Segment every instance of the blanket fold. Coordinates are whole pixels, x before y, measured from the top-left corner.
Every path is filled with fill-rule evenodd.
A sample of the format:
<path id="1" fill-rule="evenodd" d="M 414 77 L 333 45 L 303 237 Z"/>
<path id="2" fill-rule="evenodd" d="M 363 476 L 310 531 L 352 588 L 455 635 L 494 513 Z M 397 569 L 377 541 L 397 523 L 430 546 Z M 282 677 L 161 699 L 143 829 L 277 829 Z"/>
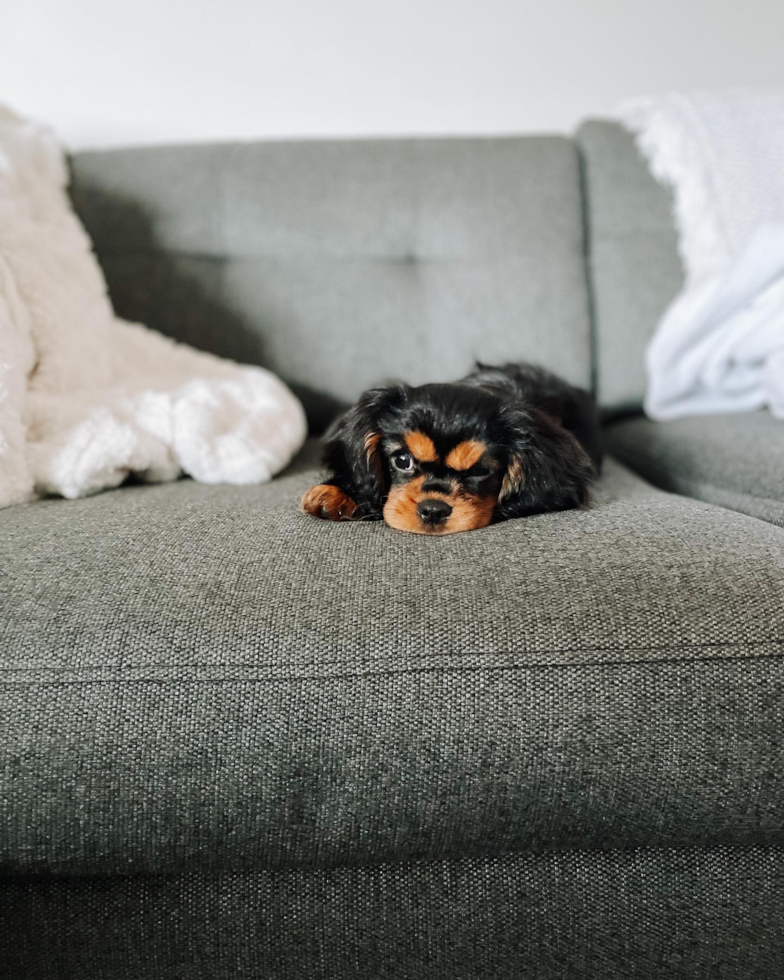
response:
<path id="1" fill-rule="evenodd" d="M 302 406 L 281 380 L 263 368 L 242 366 L 181 345 L 145 327 L 116 318 L 89 239 L 73 211 L 66 192 L 68 176 L 64 156 L 50 132 L 0 106 L 0 507 L 26 501 L 45 493 L 75 498 L 120 484 L 130 475 L 149 481 L 173 480 L 184 473 L 204 482 L 251 483 L 266 481 L 284 467 L 305 440 L 306 425 Z"/>
<path id="2" fill-rule="evenodd" d="M 689 94 L 675 93 L 663 97 L 639 100 L 623 108 L 622 120 L 632 130 L 654 176 L 673 190 L 680 251 L 686 276 L 684 289 L 663 315 L 645 356 L 648 382 L 644 408 L 651 418 L 663 420 L 692 415 L 745 411 L 768 407 L 775 416 L 784 417 L 784 91 L 739 91 Z"/>

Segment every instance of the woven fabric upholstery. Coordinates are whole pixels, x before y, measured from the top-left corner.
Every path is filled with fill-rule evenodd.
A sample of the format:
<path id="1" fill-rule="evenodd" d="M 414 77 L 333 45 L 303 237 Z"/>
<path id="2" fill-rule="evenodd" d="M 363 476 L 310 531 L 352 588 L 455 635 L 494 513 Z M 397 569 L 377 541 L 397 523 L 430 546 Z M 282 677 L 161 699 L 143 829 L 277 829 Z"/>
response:
<path id="1" fill-rule="evenodd" d="M 781 769 L 782 699 L 771 695 L 783 682 L 784 540 L 778 528 L 655 490 L 610 462 L 594 510 L 536 517 L 440 540 L 399 533 L 379 524 L 333 525 L 297 513 L 298 496 L 316 477 L 305 454 L 290 474 L 264 487 L 233 488 L 180 484 L 122 489 L 79 502 L 52 501 L 0 511 L 3 679 L 0 695 L 0 859 L 5 870 L 97 874 L 306 867 L 489 855 L 554 848 L 776 843 L 783 841 L 784 773 Z"/>
<path id="2" fill-rule="evenodd" d="M 461 378 L 479 357 L 486 362 L 532 359 L 585 386 L 590 383 L 590 348 L 579 166 L 575 144 L 560 136 L 486 139 L 344 141 L 163 147 L 77 154 L 72 160 L 74 204 L 94 241 L 118 313 L 214 353 L 272 368 L 296 389 L 316 427 L 367 387 L 394 376 L 412 383 Z"/>
<path id="3" fill-rule="evenodd" d="M 784 423 L 763 412 L 692 418 L 660 423 L 641 417 L 621 421 L 607 428 L 607 440 L 615 454 L 653 483 L 665 489 L 722 506 L 784 527 Z"/>
<path id="4" fill-rule="evenodd" d="M 582 125 L 575 137 L 582 156 L 585 188 L 588 259 L 595 333 L 595 363 L 597 390 L 603 407 L 611 413 L 639 408 L 645 392 L 644 350 L 664 310 L 682 286 L 683 276 L 669 194 L 650 174 L 629 133 L 615 122 L 591 121 Z"/>
<path id="5" fill-rule="evenodd" d="M 784 853 L 780 848 L 642 849 L 631 851 L 580 851 L 316 870 L 87 879 L 35 879 L 0 882 L 0 975 L 11 980 L 132 980 L 166 978 L 181 980 L 359 980 L 690 980 L 780 980 L 784 951 Z"/>
<path id="6" fill-rule="evenodd" d="M 122 489 L 77 502 L 52 501 L 0 510 L 0 980 L 691 980 L 779 980 L 784 956 L 784 707 L 784 536 L 772 525 L 654 488 L 610 460 L 591 510 L 535 517 L 443 539 L 406 535 L 378 524 L 332 525 L 298 514 L 298 498 L 319 477 L 310 445 L 285 475 L 264 487 L 210 487 L 189 482 Z M 315 428 L 366 386 L 396 374 L 411 382 L 460 376 L 472 362 L 531 358 L 584 385 L 593 377 L 577 148 L 569 140 L 530 138 L 182 147 L 80 154 L 73 159 L 73 199 L 94 240 L 119 312 L 207 350 L 276 369 L 302 395 Z M 681 277 L 666 200 L 617 126 L 591 123 L 581 131 L 595 323 L 595 367 L 605 407 L 639 405 L 644 343 Z M 751 497 L 739 464 L 726 484 L 694 448 L 658 453 L 656 465 Z M 610 429 L 616 447 L 637 446 L 636 422 Z M 777 473 L 754 462 L 767 494 Z"/>

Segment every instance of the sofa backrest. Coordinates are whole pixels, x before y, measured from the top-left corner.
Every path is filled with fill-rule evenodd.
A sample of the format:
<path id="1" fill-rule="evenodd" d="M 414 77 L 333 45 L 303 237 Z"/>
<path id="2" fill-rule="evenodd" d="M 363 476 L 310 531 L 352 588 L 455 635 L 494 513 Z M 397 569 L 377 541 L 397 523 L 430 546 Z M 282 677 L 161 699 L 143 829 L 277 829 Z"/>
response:
<path id="1" fill-rule="evenodd" d="M 591 292 L 594 339 L 596 391 L 603 408 L 613 414 L 640 408 L 645 388 L 644 350 L 662 313 L 681 288 L 684 276 L 678 252 L 670 193 L 653 179 L 629 132 L 614 122 L 589 120 L 575 134 L 583 162 L 586 211 L 587 255 Z"/>
<path id="2" fill-rule="evenodd" d="M 589 385 L 592 377 L 590 323 L 584 259 L 583 209 L 578 148 L 572 140 L 557 137 L 291 142 L 165 147 L 79 153 L 72 158 L 72 197 L 102 263 L 117 312 L 200 348 L 277 371 L 301 395 L 315 429 L 367 386 L 398 377 L 413 383 L 459 378 L 477 358 L 487 362 L 528 359 L 544 364 L 576 384 Z"/>

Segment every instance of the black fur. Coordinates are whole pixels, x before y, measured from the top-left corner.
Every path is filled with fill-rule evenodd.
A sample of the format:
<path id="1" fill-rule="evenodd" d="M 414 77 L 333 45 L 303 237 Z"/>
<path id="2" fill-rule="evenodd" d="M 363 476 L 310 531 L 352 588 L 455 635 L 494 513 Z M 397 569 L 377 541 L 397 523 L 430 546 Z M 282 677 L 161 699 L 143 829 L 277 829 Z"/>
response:
<path id="1" fill-rule="evenodd" d="M 496 497 L 493 521 L 582 506 L 588 502 L 590 484 L 601 468 L 602 451 L 597 411 L 592 395 L 531 364 L 512 364 L 496 367 L 480 365 L 468 377 L 456 383 L 412 387 L 400 384 L 368 390 L 331 428 L 325 437 L 324 462 L 330 474 L 326 484 L 338 487 L 358 505 L 352 519 L 382 519 L 383 506 L 391 486 L 401 479 L 389 459 L 406 431 L 421 431 L 431 438 L 442 460 L 457 443 L 472 439 L 485 443 L 495 463 L 488 472 L 459 474 L 466 493 Z M 448 475 L 441 463 L 428 466 L 427 487 Z M 524 477 L 518 484 L 513 480 L 517 464 Z"/>

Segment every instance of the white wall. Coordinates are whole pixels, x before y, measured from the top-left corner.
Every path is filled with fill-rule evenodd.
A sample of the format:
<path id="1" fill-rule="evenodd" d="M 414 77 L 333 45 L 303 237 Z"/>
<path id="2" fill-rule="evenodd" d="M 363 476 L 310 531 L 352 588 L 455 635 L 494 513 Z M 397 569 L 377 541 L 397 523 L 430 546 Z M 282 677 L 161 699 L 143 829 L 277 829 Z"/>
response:
<path id="1" fill-rule="evenodd" d="M 755 83 L 784 83 L 784 0 L 102 0 L 0 0 L 0 100 L 54 124 L 63 139 L 73 147 L 149 142 L 275 136 L 486 132 L 568 130 L 586 114 L 608 114 L 623 97 L 671 89 Z"/>

